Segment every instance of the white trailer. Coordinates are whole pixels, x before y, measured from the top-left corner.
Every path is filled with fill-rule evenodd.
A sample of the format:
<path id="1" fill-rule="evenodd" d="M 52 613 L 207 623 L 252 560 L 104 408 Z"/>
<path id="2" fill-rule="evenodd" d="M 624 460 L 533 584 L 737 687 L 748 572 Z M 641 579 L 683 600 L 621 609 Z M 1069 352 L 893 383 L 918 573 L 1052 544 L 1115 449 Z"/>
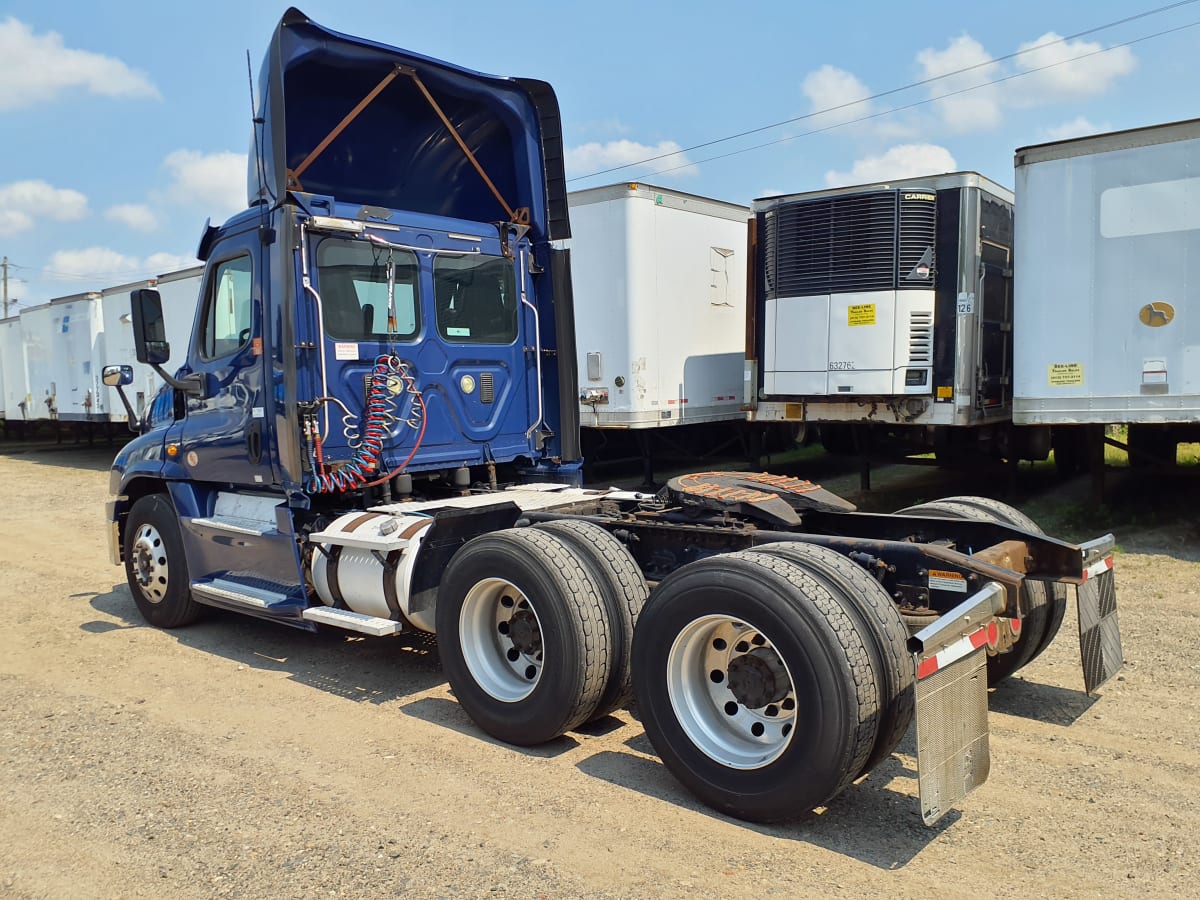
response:
<path id="1" fill-rule="evenodd" d="M 1174 460 L 1177 441 L 1200 440 L 1200 119 L 1020 148 L 1016 151 L 1017 249 L 1015 328 L 1017 333 L 1013 419 L 1018 424 L 1055 426 L 1055 454 L 1070 467 L 1081 465 L 1087 434 L 1099 435 L 1104 424 L 1128 423 L 1132 461 Z"/>
<path id="2" fill-rule="evenodd" d="M 26 353 L 30 399 L 27 410 L 28 419 L 83 422 L 104 420 L 99 367 L 96 362 L 102 356 L 103 324 L 99 292 L 87 292 L 64 297 L 23 310 L 20 316 L 20 328 Z"/>
<path id="3" fill-rule="evenodd" d="M 692 424 L 745 420 L 740 408 L 743 361 L 748 207 L 639 183 L 623 183 L 568 194 L 573 237 L 571 243 L 581 426 L 594 429 L 655 429 Z"/>
<path id="4" fill-rule="evenodd" d="M 169 372 L 175 371 L 185 358 L 199 295 L 203 265 L 161 275 L 157 278 L 108 288 L 103 291 L 104 352 L 97 365 L 134 365 L 135 380 L 128 391 L 135 412 L 140 418 L 162 386 L 162 380 L 150 367 L 137 365 L 132 326 L 130 296 L 135 289 L 155 287 L 161 295 L 166 313 L 165 322 L 172 355 L 164 367 Z M 127 422 L 128 416 L 114 388 L 102 388 L 108 420 L 116 422 Z"/>
<path id="5" fill-rule="evenodd" d="M 959 172 L 765 198 L 753 201 L 754 282 L 745 377 L 746 399 L 752 420 L 818 423 L 828 450 L 864 450 L 872 435 L 887 433 L 893 441 L 914 449 L 957 450 L 960 445 L 981 445 L 1043 459 L 1048 451 L 1048 432 L 1043 433 L 1045 447 L 1010 447 L 1012 338 L 1013 196 L 1009 190 L 973 172 Z"/>
<path id="6" fill-rule="evenodd" d="M 28 391 L 24 348 L 21 337 L 19 316 L 0 319 L 0 420 L 5 422 L 7 434 L 15 423 L 22 423 L 26 418 Z"/>

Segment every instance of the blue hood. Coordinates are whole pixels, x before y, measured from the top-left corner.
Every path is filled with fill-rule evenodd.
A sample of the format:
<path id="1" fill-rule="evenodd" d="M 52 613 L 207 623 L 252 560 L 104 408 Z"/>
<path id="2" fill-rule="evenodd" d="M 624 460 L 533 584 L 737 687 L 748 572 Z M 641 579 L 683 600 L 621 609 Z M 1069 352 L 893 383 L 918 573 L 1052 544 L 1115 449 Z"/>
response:
<path id="1" fill-rule="evenodd" d="M 385 45 L 327 30 L 293 8 L 284 13 L 272 39 L 259 76 L 257 141 L 250 141 L 249 202 L 285 203 L 289 191 L 328 195 L 342 202 L 484 222 L 509 221 L 509 210 L 527 208 L 533 241 L 569 238 L 559 110 L 553 89 L 545 82 L 485 75 Z M 476 158 L 504 202 L 495 196 L 420 88 L 422 84 Z M 391 79 L 320 153 L 309 159 L 317 147 L 391 74 Z"/>

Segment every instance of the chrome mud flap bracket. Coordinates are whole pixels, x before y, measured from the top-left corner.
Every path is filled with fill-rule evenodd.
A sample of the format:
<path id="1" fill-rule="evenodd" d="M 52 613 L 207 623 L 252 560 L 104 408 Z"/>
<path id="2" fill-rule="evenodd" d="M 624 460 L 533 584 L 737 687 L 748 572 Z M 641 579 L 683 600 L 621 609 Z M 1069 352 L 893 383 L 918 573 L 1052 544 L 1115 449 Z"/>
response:
<path id="1" fill-rule="evenodd" d="M 971 791 L 986 781 L 990 769 L 986 659 L 988 646 L 996 646 L 999 635 L 995 616 L 1005 609 L 1006 593 L 1001 583 L 989 582 L 979 591 L 908 640 L 918 678 L 915 686 L 919 792 L 922 817 L 925 825 L 933 825 Z"/>
<path id="2" fill-rule="evenodd" d="M 1112 556 L 1108 555 L 1089 564 L 1086 556 L 1088 545 L 1085 545 L 1084 581 L 1077 587 L 1077 603 L 1081 658 L 1086 692 L 1091 695 L 1123 667 L 1123 656 L 1117 612 L 1115 576 Z M 1108 545 L 1105 549 L 1111 553 L 1112 540 L 1110 536 L 1091 543 L 1096 544 L 1107 541 Z"/>

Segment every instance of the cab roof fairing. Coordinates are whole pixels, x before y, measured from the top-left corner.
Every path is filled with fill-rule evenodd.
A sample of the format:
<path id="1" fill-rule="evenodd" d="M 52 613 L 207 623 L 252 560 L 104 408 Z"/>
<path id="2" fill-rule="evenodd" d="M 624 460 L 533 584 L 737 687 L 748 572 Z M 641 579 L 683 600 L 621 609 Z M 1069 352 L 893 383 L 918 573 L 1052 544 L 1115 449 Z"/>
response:
<path id="1" fill-rule="evenodd" d="M 293 8 L 284 14 L 271 40 L 259 74 L 256 115 L 262 123 L 251 136 L 248 172 L 248 202 L 278 204 L 289 192 L 289 169 L 299 166 L 315 147 L 399 64 L 414 69 L 511 208 L 529 207 L 533 241 L 569 238 L 559 112 L 553 89 L 543 82 L 486 75 L 386 45 L 324 29 Z M 402 74 L 394 78 L 298 177 L 304 191 L 334 196 L 339 201 L 483 222 L 505 221 L 509 217 L 411 78 Z"/>

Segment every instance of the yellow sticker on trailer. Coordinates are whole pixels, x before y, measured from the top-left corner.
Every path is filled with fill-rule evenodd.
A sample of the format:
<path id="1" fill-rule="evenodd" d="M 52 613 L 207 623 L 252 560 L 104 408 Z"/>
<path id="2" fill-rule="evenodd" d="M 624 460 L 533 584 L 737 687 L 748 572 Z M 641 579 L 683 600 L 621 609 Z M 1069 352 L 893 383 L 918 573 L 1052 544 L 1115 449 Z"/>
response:
<path id="1" fill-rule="evenodd" d="M 1075 386 L 1084 384 L 1083 363 L 1074 362 L 1072 363 L 1056 363 L 1048 365 L 1048 386 Z"/>
<path id="2" fill-rule="evenodd" d="M 853 304 L 848 307 L 848 326 L 876 325 L 876 304 Z"/>

